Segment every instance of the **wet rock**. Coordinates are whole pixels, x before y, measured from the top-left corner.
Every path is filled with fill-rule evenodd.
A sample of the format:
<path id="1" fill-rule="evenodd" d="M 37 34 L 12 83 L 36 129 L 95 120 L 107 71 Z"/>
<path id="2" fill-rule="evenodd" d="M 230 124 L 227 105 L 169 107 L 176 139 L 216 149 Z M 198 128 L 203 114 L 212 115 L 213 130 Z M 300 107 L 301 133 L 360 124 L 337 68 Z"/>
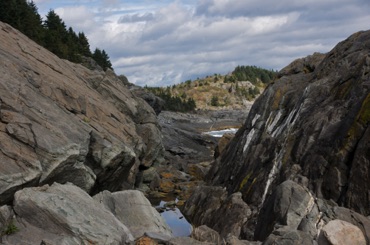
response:
<path id="1" fill-rule="evenodd" d="M 128 229 L 110 212 L 97 202 L 81 189 L 71 184 L 60 185 L 56 183 L 51 186 L 46 185 L 41 187 L 26 188 L 15 193 L 14 208 L 16 215 L 16 225 L 19 229 L 16 233 L 3 237 L 3 244 L 40 244 L 41 242 L 53 244 L 84 244 L 88 243 L 107 244 L 126 244 L 133 241 L 133 237 Z"/>
<path id="2" fill-rule="evenodd" d="M 318 245 L 344 245 L 348 244 L 357 245 L 363 245 L 367 244 L 364 236 L 362 232 L 359 228 L 355 226 L 350 223 L 340 220 L 333 220 L 326 224 L 323 228 L 320 233 L 318 240 Z"/>
<path id="3" fill-rule="evenodd" d="M 130 230 L 135 239 L 139 238 L 145 234 L 145 232 L 150 232 L 162 234 L 164 236 L 172 237 L 172 233 L 171 230 L 160 215 L 147 199 L 142 192 L 135 190 L 128 190 L 112 193 L 108 191 L 104 191 L 94 196 L 94 199 L 105 206 L 109 210 Z"/>

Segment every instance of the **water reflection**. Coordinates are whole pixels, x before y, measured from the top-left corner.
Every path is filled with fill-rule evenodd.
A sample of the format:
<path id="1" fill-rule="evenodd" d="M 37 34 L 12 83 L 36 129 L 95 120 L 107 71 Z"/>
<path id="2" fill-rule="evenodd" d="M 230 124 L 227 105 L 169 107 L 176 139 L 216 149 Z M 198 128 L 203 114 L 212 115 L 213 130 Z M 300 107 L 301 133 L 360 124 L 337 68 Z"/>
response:
<path id="1" fill-rule="evenodd" d="M 164 211 L 160 213 L 161 215 L 165 220 L 171 229 L 173 234 L 175 237 L 186 236 L 190 236 L 190 235 L 192 231 L 192 227 L 188 221 L 186 219 L 181 212 L 176 206 L 170 207 L 165 208 L 167 203 L 168 202 L 162 201 L 161 201 L 159 206 L 157 207 L 163 208 Z"/>

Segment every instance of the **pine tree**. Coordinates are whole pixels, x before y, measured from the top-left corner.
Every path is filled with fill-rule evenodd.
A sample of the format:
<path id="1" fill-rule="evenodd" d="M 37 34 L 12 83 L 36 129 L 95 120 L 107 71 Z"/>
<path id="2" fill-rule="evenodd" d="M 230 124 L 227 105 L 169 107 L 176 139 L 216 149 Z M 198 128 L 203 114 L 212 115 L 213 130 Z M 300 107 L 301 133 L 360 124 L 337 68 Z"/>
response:
<path id="1" fill-rule="evenodd" d="M 0 0 L 0 21 L 2 21 L 9 24 L 23 33 L 33 40 L 42 45 L 43 35 L 42 19 L 38 13 L 38 9 L 33 1 L 28 2 L 25 0 Z"/>
<path id="2" fill-rule="evenodd" d="M 95 61 L 96 61 L 98 65 L 102 67 L 105 72 L 108 68 L 113 69 L 112 66 L 111 61 L 110 63 L 109 57 L 105 51 L 98 48 L 96 48 L 92 56 Z"/>
<path id="3" fill-rule="evenodd" d="M 66 59 L 68 58 L 68 45 L 67 47 L 68 39 L 68 32 L 67 32 L 65 23 L 62 20 L 54 11 L 55 10 L 50 10 L 46 16 L 46 21 L 45 19 L 44 25 L 46 30 L 45 37 L 45 47 L 56 55 L 61 58 Z"/>
<path id="4" fill-rule="evenodd" d="M 91 57 L 92 55 L 90 50 L 90 46 L 87 38 L 84 33 L 85 32 L 79 32 L 78 35 L 78 52 L 82 55 L 87 57 Z"/>

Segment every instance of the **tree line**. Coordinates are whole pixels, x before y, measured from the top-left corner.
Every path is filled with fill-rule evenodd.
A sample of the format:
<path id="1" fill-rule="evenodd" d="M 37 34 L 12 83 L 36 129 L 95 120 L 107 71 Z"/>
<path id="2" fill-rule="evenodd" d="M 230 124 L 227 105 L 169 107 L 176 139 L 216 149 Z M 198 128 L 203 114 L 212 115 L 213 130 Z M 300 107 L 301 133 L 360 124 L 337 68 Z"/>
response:
<path id="1" fill-rule="evenodd" d="M 172 95 L 170 90 L 172 89 L 169 87 L 163 88 L 165 87 L 149 87 L 145 86 L 145 89 L 149 91 L 155 95 L 163 99 L 165 103 L 164 106 L 164 110 L 182 112 L 187 112 L 194 111 L 196 108 L 196 104 L 194 99 L 190 97 L 191 98 L 186 98 L 186 94 L 182 94 L 181 96 Z"/>
<path id="2" fill-rule="evenodd" d="M 0 0 L 0 21 L 7 23 L 20 31 L 31 39 L 47 49 L 59 57 L 59 58 L 66 59 L 72 62 L 78 63 L 82 63 L 82 57 L 91 57 L 105 70 L 109 68 L 113 69 L 108 55 L 105 51 L 98 48 L 92 53 L 90 49 L 90 45 L 86 36 L 83 32 L 76 33 L 72 27 L 67 28 L 63 20 L 56 14 L 54 10 L 50 10 L 43 21 L 39 13 L 36 5 L 33 1 L 21 0 Z"/>
<path id="3" fill-rule="evenodd" d="M 247 81 L 249 81 L 253 84 L 255 84 L 259 81 L 260 81 L 265 84 L 267 84 L 274 80 L 276 76 L 277 72 L 272 70 L 269 70 L 261 68 L 254 66 L 237 66 L 231 74 L 232 75 L 227 75 L 225 78 L 225 82 Z"/>

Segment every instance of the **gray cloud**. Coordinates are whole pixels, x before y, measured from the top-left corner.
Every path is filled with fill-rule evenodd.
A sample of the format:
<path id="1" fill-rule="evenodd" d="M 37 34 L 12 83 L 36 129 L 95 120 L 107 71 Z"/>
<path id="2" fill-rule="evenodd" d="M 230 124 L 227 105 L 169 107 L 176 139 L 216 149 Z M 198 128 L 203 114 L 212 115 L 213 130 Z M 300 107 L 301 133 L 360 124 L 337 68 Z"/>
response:
<path id="1" fill-rule="evenodd" d="M 138 13 L 130 15 L 125 15 L 119 18 L 118 23 L 138 22 L 144 22 L 151 21 L 155 18 L 154 17 L 153 13 L 145 13 L 143 14 Z"/>
<path id="2" fill-rule="evenodd" d="M 104 5 L 96 6 L 87 13 L 88 5 L 80 6 L 69 6 L 62 17 L 68 25 L 75 26 L 79 23 L 84 23 L 85 32 L 93 48 L 97 46 L 106 50 L 111 57 L 116 73 L 127 75 L 130 81 L 142 85 L 168 85 L 216 73 L 223 74 L 232 71 L 236 65 L 255 65 L 270 69 L 280 69 L 295 59 L 317 52 L 328 52 L 337 43 L 357 31 L 369 28 L 370 18 L 368 11 L 370 4 L 368 0 L 304 0 L 300 1 L 286 0 L 277 1 L 271 0 L 209 0 L 187 1 L 183 0 L 173 1 L 166 0 L 154 3 L 146 1 L 121 1 L 113 7 L 104 8 Z M 84 19 L 79 20 L 77 15 L 71 15 L 72 9 L 79 10 Z"/>

